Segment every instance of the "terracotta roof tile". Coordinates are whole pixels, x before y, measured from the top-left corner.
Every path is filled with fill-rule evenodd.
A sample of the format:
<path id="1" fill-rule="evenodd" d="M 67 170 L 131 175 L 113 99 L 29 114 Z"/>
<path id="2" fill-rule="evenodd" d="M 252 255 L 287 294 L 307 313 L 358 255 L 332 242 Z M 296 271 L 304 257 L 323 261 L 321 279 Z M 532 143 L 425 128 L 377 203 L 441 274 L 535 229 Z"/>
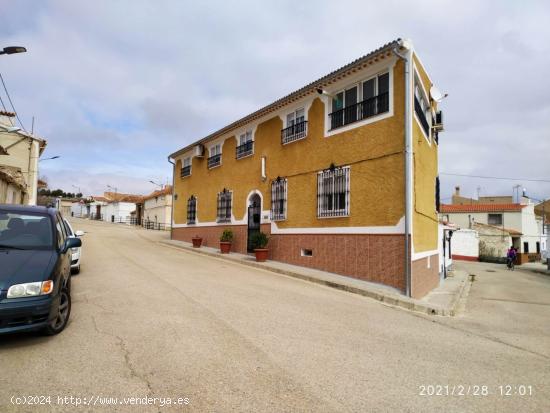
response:
<path id="1" fill-rule="evenodd" d="M 157 190 L 153 192 L 148 195 L 143 196 L 142 200 L 145 201 L 159 196 L 172 194 L 172 186 L 168 185 L 161 190 Z"/>
<path id="2" fill-rule="evenodd" d="M 482 204 L 460 205 L 441 205 L 441 213 L 457 213 L 480 212 L 513 212 L 520 211 L 527 205 L 516 204 L 518 203 L 504 204 Z"/>

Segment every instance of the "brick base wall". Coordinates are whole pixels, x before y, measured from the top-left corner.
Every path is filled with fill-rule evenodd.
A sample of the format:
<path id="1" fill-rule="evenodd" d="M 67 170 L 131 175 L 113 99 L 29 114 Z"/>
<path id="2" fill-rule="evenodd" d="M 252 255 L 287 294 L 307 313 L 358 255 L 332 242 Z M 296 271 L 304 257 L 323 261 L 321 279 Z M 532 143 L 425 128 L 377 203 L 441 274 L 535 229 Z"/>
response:
<path id="1" fill-rule="evenodd" d="M 382 283 L 404 291 L 405 287 L 404 264 L 404 236 L 397 234 L 277 234 L 270 236 L 269 247 L 269 259 L 344 275 L 368 281 Z M 220 226 L 207 227 L 173 228 L 173 239 L 190 242 L 192 237 L 198 235 L 202 237 L 204 246 L 219 248 L 219 237 L 225 228 L 231 228 L 235 234 L 231 251 L 246 254 L 247 242 L 247 226 Z M 270 230 L 270 224 L 260 226 L 262 231 L 269 234 Z M 304 249 L 311 250 L 313 256 L 301 256 Z"/>
<path id="2" fill-rule="evenodd" d="M 479 257 L 475 256 L 468 256 L 462 255 L 452 254 L 452 259 L 454 260 L 473 261 L 479 261 Z"/>
<path id="3" fill-rule="evenodd" d="M 439 255 L 436 254 L 429 257 L 416 260 L 412 262 L 412 268 L 411 293 L 412 297 L 418 299 L 423 297 L 430 291 L 438 286 L 440 281 L 439 274 Z"/>

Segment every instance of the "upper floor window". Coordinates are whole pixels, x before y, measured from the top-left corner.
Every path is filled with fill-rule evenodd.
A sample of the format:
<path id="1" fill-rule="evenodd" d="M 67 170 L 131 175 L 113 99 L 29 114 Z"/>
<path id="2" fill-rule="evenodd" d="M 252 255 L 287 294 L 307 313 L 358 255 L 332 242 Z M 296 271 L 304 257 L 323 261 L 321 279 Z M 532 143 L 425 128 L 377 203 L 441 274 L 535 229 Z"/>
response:
<path id="1" fill-rule="evenodd" d="M 221 165 L 221 156 L 222 158 L 221 149 L 221 144 L 217 144 L 210 147 L 210 155 L 207 161 L 208 168 L 213 168 L 217 166 Z"/>
<path id="2" fill-rule="evenodd" d="M 287 180 L 279 177 L 271 182 L 271 220 L 285 220 L 287 211 Z"/>
<path id="3" fill-rule="evenodd" d="M 307 122 L 305 119 L 305 108 L 300 108 L 288 114 L 286 118 L 286 128 L 281 131 L 281 139 L 283 144 L 295 141 L 301 139 L 305 137 L 307 133 Z"/>
<path id="4" fill-rule="evenodd" d="M 197 201 L 195 196 L 191 195 L 187 202 L 187 224 L 195 224 L 196 222 L 196 211 L 197 211 L 196 207 Z"/>
<path id="5" fill-rule="evenodd" d="M 502 225 L 503 221 L 503 217 L 502 214 L 488 214 L 488 224 L 491 225 Z"/>
<path id="6" fill-rule="evenodd" d="M 188 157 L 184 159 L 183 160 L 181 172 L 181 177 L 191 176 L 191 159 L 192 158 Z"/>
<path id="7" fill-rule="evenodd" d="M 428 99 L 420 86 L 419 82 L 415 77 L 415 88 L 414 105 L 415 113 L 420 124 L 425 133 L 429 137 L 430 135 L 430 126 L 432 122 L 432 117 L 430 104 Z"/>
<path id="8" fill-rule="evenodd" d="M 220 223 L 231 222 L 232 204 L 232 192 L 224 188 L 224 190 L 218 193 L 217 198 L 217 222 Z"/>
<path id="9" fill-rule="evenodd" d="M 330 115 L 331 129 L 333 129 L 389 111 L 389 73 L 384 73 L 354 85 L 335 94 L 332 100 L 332 112 Z"/>
<path id="10" fill-rule="evenodd" d="M 318 173 L 318 189 L 317 193 L 318 199 L 318 217 L 330 217 L 349 216 L 350 194 L 350 167 L 336 167 L 332 166 L 327 170 Z"/>
<path id="11" fill-rule="evenodd" d="M 249 130 L 239 135 L 239 144 L 236 148 L 236 157 L 237 159 L 245 157 L 253 154 L 254 144 L 252 130 Z"/>

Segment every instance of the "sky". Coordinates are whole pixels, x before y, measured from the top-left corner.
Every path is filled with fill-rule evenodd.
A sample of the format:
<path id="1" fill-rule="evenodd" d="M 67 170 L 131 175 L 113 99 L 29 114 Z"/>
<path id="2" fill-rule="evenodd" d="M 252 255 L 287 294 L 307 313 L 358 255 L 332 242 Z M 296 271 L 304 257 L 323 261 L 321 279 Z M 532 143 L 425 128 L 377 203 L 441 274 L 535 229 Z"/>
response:
<path id="1" fill-rule="evenodd" d="M 550 64 L 550 3 L 546 1 L 393 1 L 268 1 L 68 0 L 0 0 L 3 18 L 0 27 L 0 46 L 23 45 L 28 53 L 0 57 L 0 69 L 22 123 L 29 131 L 34 117 L 34 133 L 49 141 L 43 158 L 60 155 L 60 159 L 40 161 L 40 176 L 46 176 L 50 187 L 88 195 L 104 193 L 109 185 L 124 193 L 149 193 L 157 187 L 148 182 L 171 183 L 171 168 L 167 155 L 396 38 L 410 38 L 436 86 L 449 95 L 442 103 L 446 131 L 440 134 L 439 164 L 443 202 L 448 202 L 456 184 L 464 196 L 511 195 L 514 185 L 522 185 L 533 199 L 550 198 L 550 182 L 531 182 L 526 179 L 550 180 L 550 82 L 547 75 Z M 481 179 L 444 174 L 491 176 L 517 179 Z M 3 101 L 7 101 L 4 91 L 0 90 Z"/>

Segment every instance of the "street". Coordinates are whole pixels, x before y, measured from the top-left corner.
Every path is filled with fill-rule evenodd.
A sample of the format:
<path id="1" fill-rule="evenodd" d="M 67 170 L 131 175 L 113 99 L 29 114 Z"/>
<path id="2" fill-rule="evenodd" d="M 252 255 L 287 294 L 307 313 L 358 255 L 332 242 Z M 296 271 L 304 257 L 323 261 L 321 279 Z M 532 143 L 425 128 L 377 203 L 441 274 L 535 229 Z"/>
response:
<path id="1" fill-rule="evenodd" d="M 462 314 L 451 318 L 426 316 L 387 306 L 370 299 L 280 275 L 157 244 L 168 232 L 140 230 L 129 226 L 73 219 L 74 229 L 84 230 L 82 272 L 72 280 L 73 305 L 70 323 L 59 336 L 17 335 L 0 337 L 0 410 L 9 412 L 46 411 L 110 411 L 309 412 L 550 412 L 550 278 L 517 269 L 513 273 L 496 264 L 456 264 L 476 275 Z M 102 398 L 186 398 L 189 402 L 178 406 L 114 404 L 92 407 L 58 403 L 58 396 L 73 396 L 88 400 Z M 11 404 L 12 396 L 48 396 L 52 397 L 51 404 L 36 406 Z"/>

